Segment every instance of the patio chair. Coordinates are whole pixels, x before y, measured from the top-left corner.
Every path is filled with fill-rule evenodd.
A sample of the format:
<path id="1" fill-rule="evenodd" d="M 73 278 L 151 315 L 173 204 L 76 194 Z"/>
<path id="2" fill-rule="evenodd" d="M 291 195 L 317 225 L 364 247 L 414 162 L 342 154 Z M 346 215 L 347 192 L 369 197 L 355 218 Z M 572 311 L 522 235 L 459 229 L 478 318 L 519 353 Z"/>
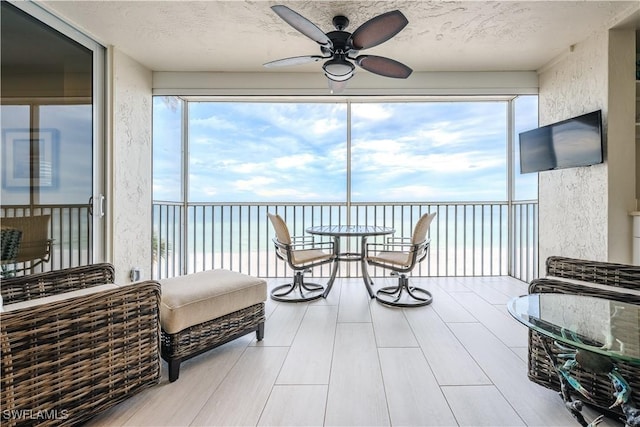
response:
<path id="1" fill-rule="evenodd" d="M 430 244 L 427 234 L 430 225 L 437 213 L 423 215 L 416 224 L 411 237 L 389 237 L 386 243 L 367 243 L 366 259 L 369 265 L 375 266 L 390 270 L 392 275 L 398 275 L 398 286 L 383 287 L 376 292 L 376 299 L 381 303 L 392 306 L 405 307 L 423 306 L 432 303 L 432 296 L 430 292 L 424 289 L 410 285 L 407 275 L 417 265 L 426 258 Z"/>
<path id="2" fill-rule="evenodd" d="M 315 283 L 305 283 L 303 277 L 304 273 L 315 267 L 334 261 L 335 257 L 333 242 L 315 242 L 314 236 L 291 236 L 285 222 L 279 215 L 267 213 L 277 236 L 273 240 L 278 258 L 286 262 L 295 272 L 293 282 L 275 287 L 270 294 L 273 300 L 287 302 L 301 302 L 314 300 L 322 297 L 325 289 L 322 285 Z"/>
<path id="3" fill-rule="evenodd" d="M 21 236 L 17 250 L 12 256 L 2 260 L 4 274 L 23 272 L 29 270 L 32 272 L 35 267 L 50 260 L 51 249 L 52 241 L 49 237 L 49 229 L 50 215 L 39 215 L 37 216 L 13 217 L 4 217 L 0 219 L 0 223 L 3 229 L 12 229 L 21 231 Z M 7 267 L 9 264 L 13 264 L 13 268 Z M 5 243 L 3 238 L 3 247 Z"/>

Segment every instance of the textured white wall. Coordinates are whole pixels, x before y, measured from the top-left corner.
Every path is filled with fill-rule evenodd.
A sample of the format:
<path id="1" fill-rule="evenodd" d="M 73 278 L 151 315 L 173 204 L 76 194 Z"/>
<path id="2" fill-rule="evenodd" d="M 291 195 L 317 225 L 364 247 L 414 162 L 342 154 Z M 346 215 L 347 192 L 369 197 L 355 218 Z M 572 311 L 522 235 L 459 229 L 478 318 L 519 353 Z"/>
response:
<path id="1" fill-rule="evenodd" d="M 632 254 L 632 222 L 629 212 L 635 208 L 635 174 L 638 166 L 635 162 L 633 72 L 634 32 L 626 30 L 601 31 L 587 40 L 576 45 L 572 51 L 540 73 L 539 114 L 541 126 L 598 109 L 602 109 L 605 134 L 605 163 L 600 165 L 539 173 L 539 251 L 540 271 L 544 272 L 544 263 L 548 256 L 555 255 L 602 261 L 630 263 Z"/>
<path id="2" fill-rule="evenodd" d="M 539 251 L 540 271 L 545 272 L 544 263 L 548 256 L 556 255 L 603 261 L 607 259 L 608 223 L 608 188 L 607 164 L 539 173 Z M 608 34 L 601 31 L 589 39 L 576 45 L 573 50 L 556 63 L 539 74 L 539 112 L 540 124 L 544 125 L 602 108 L 606 130 L 608 73 L 607 59 L 608 55 Z"/>
<path id="3" fill-rule="evenodd" d="M 142 268 L 142 279 L 150 277 L 151 264 L 152 171 L 151 167 L 152 151 L 151 139 L 152 107 L 152 72 L 118 50 L 114 49 L 112 53 L 112 66 L 113 90 L 112 97 L 111 172 L 110 177 L 112 193 L 110 206 L 112 235 L 111 248 L 112 261 L 116 270 L 116 283 L 129 283 L 129 272 L 133 266 Z"/>

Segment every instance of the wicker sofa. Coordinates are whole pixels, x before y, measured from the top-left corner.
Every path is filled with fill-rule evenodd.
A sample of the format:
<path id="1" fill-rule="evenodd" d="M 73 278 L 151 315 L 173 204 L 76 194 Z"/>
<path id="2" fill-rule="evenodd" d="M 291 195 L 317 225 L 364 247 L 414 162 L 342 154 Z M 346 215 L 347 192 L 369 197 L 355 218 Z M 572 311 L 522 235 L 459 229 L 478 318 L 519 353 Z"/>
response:
<path id="1" fill-rule="evenodd" d="M 159 350 L 160 336 L 159 319 L 160 287 L 157 282 L 149 281 L 122 286 L 114 285 L 114 269 L 109 263 L 86 266 L 5 279 L 0 284 L 4 305 L 0 318 L 1 332 L 0 415 L 2 425 L 73 425 L 81 423 L 143 389 L 158 383 L 160 376 L 160 361 Z"/>
<path id="2" fill-rule="evenodd" d="M 546 277 L 533 280 L 529 286 L 529 293 L 543 293 L 548 292 L 602 297 L 640 305 L 640 267 L 636 266 L 603 262 L 596 262 L 563 257 L 549 257 L 546 262 Z M 537 332 L 529 331 L 528 374 L 530 380 L 551 389 L 560 390 L 560 385 L 557 374 L 548 357 L 542 344 L 542 338 Z M 613 402 L 614 390 L 610 379 L 604 374 L 592 374 L 577 367 L 572 370 L 572 375 L 594 396 L 594 405 L 615 416 L 623 416 L 622 409 L 617 407 L 610 411 L 609 407 Z M 640 365 L 620 362 L 618 367 L 622 375 L 628 382 L 632 390 L 631 399 L 636 403 L 640 402 Z M 563 351 L 552 345 L 551 350 L 557 355 Z"/>

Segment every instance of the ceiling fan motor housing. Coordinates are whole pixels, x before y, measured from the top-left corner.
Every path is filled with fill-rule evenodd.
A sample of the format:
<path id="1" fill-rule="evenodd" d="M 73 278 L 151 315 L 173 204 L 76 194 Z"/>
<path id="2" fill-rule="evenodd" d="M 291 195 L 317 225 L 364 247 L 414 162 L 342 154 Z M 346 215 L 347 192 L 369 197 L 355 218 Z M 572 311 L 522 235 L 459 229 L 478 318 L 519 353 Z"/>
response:
<path id="1" fill-rule="evenodd" d="M 351 34 L 340 29 L 327 33 L 327 37 L 332 41 L 332 48 L 321 47 L 323 54 L 334 56 L 323 64 L 323 69 L 328 78 L 335 81 L 345 81 L 352 77 L 355 69 L 355 67 L 351 62 L 347 61 L 347 57 L 351 52 L 351 48 L 348 44 Z M 338 16 L 334 18 L 334 23 L 338 29 L 339 27 L 336 21 L 340 21 L 340 18 L 344 18 L 348 24 L 347 18 Z"/>
<path id="2" fill-rule="evenodd" d="M 361 68 L 378 75 L 396 78 L 406 78 L 411 74 L 412 70 L 404 64 L 388 58 L 372 55 L 358 55 L 359 51 L 373 47 L 385 42 L 397 34 L 408 24 L 408 20 L 398 9 L 378 15 L 361 25 L 352 34 L 343 30 L 349 26 L 349 19 L 342 15 L 334 16 L 332 23 L 337 30 L 325 33 L 316 25 L 303 16 L 284 5 L 273 5 L 272 10 L 294 28 L 320 45 L 322 56 L 316 55 L 310 55 L 287 58 L 266 63 L 265 67 L 293 65 L 326 60 L 322 67 L 329 81 L 332 91 L 345 88 L 344 82 L 353 76 L 355 69 L 354 62 Z"/>

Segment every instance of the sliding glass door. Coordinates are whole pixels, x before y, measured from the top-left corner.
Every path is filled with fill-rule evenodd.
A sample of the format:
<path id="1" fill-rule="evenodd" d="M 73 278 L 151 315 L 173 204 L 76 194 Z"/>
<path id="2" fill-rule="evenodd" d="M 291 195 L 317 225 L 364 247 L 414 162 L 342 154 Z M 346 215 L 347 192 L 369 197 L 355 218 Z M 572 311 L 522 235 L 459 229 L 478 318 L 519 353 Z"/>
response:
<path id="1" fill-rule="evenodd" d="M 102 72 L 104 60 L 104 49 L 88 38 L 83 38 L 35 4 L 2 2 L 1 93 L 2 172 L 1 181 L 2 217 L 50 215 L 49 238 L 53 240 L 50 261 L 39 268 L 48 270 L 87 264 L 102 260 L 102 166 Z M 65 32 L 74 34 L 73 40 Z"/>

